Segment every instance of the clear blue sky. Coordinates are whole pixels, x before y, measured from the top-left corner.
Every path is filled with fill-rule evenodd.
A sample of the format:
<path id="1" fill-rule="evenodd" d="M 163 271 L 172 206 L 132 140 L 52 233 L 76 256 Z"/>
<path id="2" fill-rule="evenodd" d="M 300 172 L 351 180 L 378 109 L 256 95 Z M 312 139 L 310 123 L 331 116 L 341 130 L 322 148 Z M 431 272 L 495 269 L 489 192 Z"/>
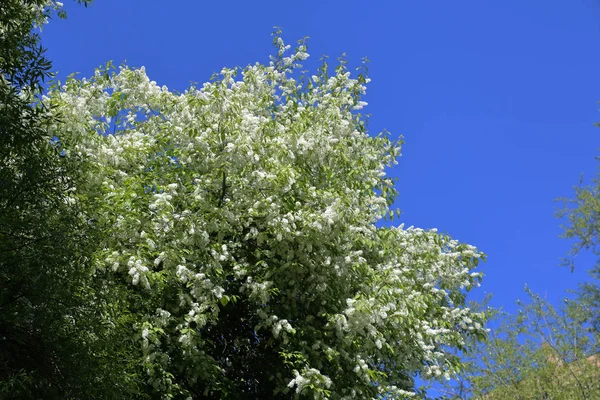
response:
<path id="1" fill-rule="evenodd" d="M 310 66 L 315 67 L 321 54 L 327 54 L 334 60 L 345 51 L 356 67 L 363 56 L 369 57 L 372 82 L 368 90 L 366 112 L 372 114 L 370 129 L 373 134 L 384 128 L 405 138 L 404 155 L 391 175 L 399 177 L 399 206 L 404 212 L 402 222 L 424 228 L 436 228 L 460 240 L 475 245 L 488 254 L 488 263 L 483 267 L 486 277 L 475 299 L 490 291 L 496 295 L 493 304 L 511 308 L 526 284 L 555 301 L 567 290 L 586 278 L 584 259 L 574 275 L 558 265 L 571 244 L 560 238 L 559 221 L 553 217 L 556 197 L 571 196 L 582 172 L 589 178 L 596 171 L 600 132 L 592 123 L 600 120 L 597 102 L 600 98 L 600 4 L 597 0 L 407 1 L 212 1 L 96 0 L 89 10 L 67 3 L 68 21 L 54 21 L 43 30 L 44 42 L 61 77 L 77 71 L 88 77 L 94 68 L 110 60 L 146 67 L 150 78 L 175 90 L 184 90 L 190 81 L 203 82 L 223 67 L 267 61 L 271 50 L 271 33 L 275 25 L 283 27 L 285 39 L 292 44 L 309 35 Z"/>

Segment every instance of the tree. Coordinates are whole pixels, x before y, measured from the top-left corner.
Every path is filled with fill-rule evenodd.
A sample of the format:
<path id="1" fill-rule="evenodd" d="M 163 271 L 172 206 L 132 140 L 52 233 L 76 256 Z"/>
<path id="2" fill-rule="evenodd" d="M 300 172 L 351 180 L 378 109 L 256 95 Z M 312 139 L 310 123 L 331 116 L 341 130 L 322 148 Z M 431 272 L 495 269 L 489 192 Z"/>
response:
<path id="1" fill-rule="evenodd" d="M 343 60 L 331 77 L 325 63 L 314 77 L 299 76 L 300 62 L 308 57 L 303 41 L 292 54 L 277 33 L 274 40 L 277 52 L 268 66 L 257 64 L 241 69 L 224 69 L 212 81 L 176 94 L 148 79 L 144 69 L 103 67 L 91 79 L 71 79 L 50 93 L 44 103 L 64 121 L 51 131 L 60 139 L 66 158 L 82 165 L 86 173 L 71 196 L 75 204 L 98 203 L 88 217 L 104 234 L 93 259 L 96 280 L 120 282 L 135 329 L 131 336 L 139 342 L 140 362 L 147 374 L 147 390 L 155 395 L 199 398 L 300 398 L 329 399 L 406 398 L 414 391 L 413 376 L 445 376 L 459 369 L 461 362 L 448 350 L 462 347 L 467 339 L 484 337 L 483 316 L 465 307 L 466 291 L 480 282 L 480 274 L 472 272 L 483 255 L 475 249 L 436 232 L 400 226 L 376 228 L 375 223 L 388 215 L 396 192 L 384 169 L 396 163 L 401 143 L 391 141 L 386 135 L 368 136 L 360 110 L 365 104 L 360 98 L 368 81 L 365 70 L 352 79 Z"/>
<path id="2" fill-rule="evenodd" d="M 527 305 L 521 304 L 517 315 L 513 316 L 498 310 L 488 310 L 496 328 L 491 330 L 489 341 L 469 344 L 465 367 L 456 380 L 448 383 L 439 390 L 448 398 L 457 399 L 484 398 L 489 399 L 520 398 L 527 399 L 540 398 L 563 399 L 592 399 L 600 396 L 600 308 L 600 289 L 596 281 L 581 284 L 574 300 L 556 308 L 545 300 L 530 292 L 531 303 Z M 574 269 L 576 256 L 582 251 L 590 251 L 595 255 L 600 255 L 600 179 L 596 176 L 590 186 L 577 186 L 574 199 L 564 199 L 564 207 L 556 215 L 565 220 L 563 237 L 576 240 L 564 264 Z M 600 262 L 590 269 L 591 278 L 600 279 Z"/>
<path id="3" fill-rule="evenodd" d="M 55 11 L 64 16 L 58 2 L 37 0 L 5 0 L 0 3 L 0 331 L 0 398 L 115 398 L 115 393 L 127 393 L 128 375 L 124 364 L 113 360 L 124 355 L 116 351 L 116 329 L 106 325 L 115 300 L 106 296 L 107 283 L 92 280 L 89 260 L 97 233 L 83 218 L 87 206 L 75 204 L 72 194 L 76 189 L 75 183 L 84 172 L 77 163 L 63 155 L 61 145 L 48 130 L 52 124 L 54 131 L 61 128 L 54 111 L 39 101 L 43 81 L 50 76 L 51 62 L 45 57 L 37 28 L 42 26 Z"/>
<path id="4" fill-rule="evenodd" d="M 575 258 L 582 251 L 589 251 L 598 258 L 597 263 L 588 270 L 593 280 L 580 285 L 579 295 L 580 301 L 586 302 L 590 310 L 588 320 L 597 332 L 600 332 L 600 287 L 598 283 L 600 276 L 600 176 L 597 175 L 589 186 L 585 187 L 581 186 L 575 188 L 575 199 L 563 199 L 565 207 L 558 212 L 558 217 L 565 219 L 563 236 L 568 239 L 575 239 L 570 256 L 565 263 L 573 269 L 575 265 Z"/>
<path id="5" fill-rule="evenodd" d="M 456 381 L 449 383 L 441 391 L 446 399 L 557 399 L 572 400 L 597 399 L 600 395 L 600 336 L 592 332 L 584 322 L 590 310 L 582 302 L 565 300 L 559 308 L 553 306 L 545 299 L 527 290 L 530 300 L 527 304 L 519 302 L 519 309 L 515 316 L 499 310 L 492 310 L 491 332 L 488 341 L 472 345 L 468 365 Z"/>

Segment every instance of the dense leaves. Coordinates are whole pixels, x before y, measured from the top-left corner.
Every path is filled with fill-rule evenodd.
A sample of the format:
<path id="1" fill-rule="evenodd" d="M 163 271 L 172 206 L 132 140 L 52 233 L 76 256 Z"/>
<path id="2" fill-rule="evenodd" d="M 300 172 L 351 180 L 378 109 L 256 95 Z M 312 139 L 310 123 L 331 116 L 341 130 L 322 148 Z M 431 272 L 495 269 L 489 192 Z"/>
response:
<path id="1" fill-rule="evenodd" d="M 0 297 L 0 398 L 70 398 L 77 397 L 114 398 L 115 393 L 126 391 L 128 376 L 122 374 L 125 363 L 110 361 L 124 355 L 113 346 L 114 330 L 106 325 L 112 305 L 107 302 L 106 289 L 109 282 L 99 283 L 91 279 L 90 259 L 97 233 L 81 218 L 82 207 L 73 204 L 71 195 L 76 189 L 75 183 L 82 172 L 81 168 L 63 155 L 60 144 L 49 131 L 49 126 L 58 123 L 51 111 L 36 101 L 43 79 L 48 77 L 50 65 L 39 42 L 35 26 L 41 26 L 59 4 L 42 1 L 7 1 L 0 2 Z"/>

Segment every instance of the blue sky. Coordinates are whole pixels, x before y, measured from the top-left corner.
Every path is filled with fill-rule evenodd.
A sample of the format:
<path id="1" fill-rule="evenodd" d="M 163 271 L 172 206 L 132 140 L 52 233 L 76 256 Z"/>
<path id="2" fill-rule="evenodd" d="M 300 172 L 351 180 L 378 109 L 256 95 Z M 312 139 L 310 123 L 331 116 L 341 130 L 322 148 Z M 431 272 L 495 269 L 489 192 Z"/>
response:
<path id="1" fill-rule="evenodd" d="M 281 26 L 288 43 L 309 35 L 310 68 L 317 68 L 320 56 L 327 53 L 333 61 L 345 51 L 351 64 L 358 66 L 363 55 L 369 57 L 371 82 L 366 98 L 372 134 L 386 128 L 395 137 L 403 135 L 406 143 L 400 165 L 389 172 L 398 178 L 399 199 L 397 204 L 404 212 L 401 220 L 408 225 L 438 229 L 459 240 L 475 245 L 488 254 L 483 285 L 472 298 L 481 298 L 484 293 L 494 293 L 493 305 L 514 309 L 514 300 L 525 297 L 523 290 L 525 284 L 554 301 L 587 277 L 585 269 L 593 259 L 583 257 L 575 274 L 559 266 L 561 257 L 567 253 L 571 243 L 559 238 L 559 221 L 552 216 L 558 205 L 553 199 L 571 195 L 583 172 L 588 179 L 596 172 L 600 130 L 592 125 L 600 119 L 597 102 L 600 98 L 600 4 L 597 0 L 409 1 L 231 1 L 227 2 L 130 0 L 98 0 L 88 9 L 67 3 L 68 21 L 54 21 L 44 29 L 43 39 L 60 77 L 79 71 L 86 77 L 107 60 L 145 67 L 152 80 L 182 92 L 191 81 L 204 82 L 223 67 L 268 62 L 273 26 Z"/>

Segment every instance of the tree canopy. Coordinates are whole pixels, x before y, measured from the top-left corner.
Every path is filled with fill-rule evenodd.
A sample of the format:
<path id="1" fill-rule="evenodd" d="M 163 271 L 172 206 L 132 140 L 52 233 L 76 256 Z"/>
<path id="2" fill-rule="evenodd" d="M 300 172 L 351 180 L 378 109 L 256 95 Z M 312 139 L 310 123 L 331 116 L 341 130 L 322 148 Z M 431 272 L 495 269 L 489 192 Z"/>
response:
<path id="1" fill-rule="evenodd" d="M 101 232 L 100 241 L 91 257 L 95 280 L 115 282 L 133 326 L 131 336 L 139 344 L 139 362 L 145 372 L 148 390 L 158 396 L 189 396 L 193 398 L 304 398 L 325 399 L 406 398 L 414 392 L 414 375 L 446 377 L 460 368 L 460 361 L 449 349 L 460 348 L 469 337 L 484 337 L 483 315 L 465 307 L 465 292 L 480 282 L 480 274 L 473 271 L 483 255 L 470 245 L 461 244 L 445 235 L 415 228 L 376 226 L 387 215 L 397 192 L 384 170 L 397 162 L 402 142 L 390 140 L 386 134 L 368 135 L 361 111 L 367 78 L 364 70 L 353 78 L 343 60 L 331 76 L 325 63 L 314 76 L 301 76 L 301 62 L 308 57 L 303 40 L 293 52 L 277 32 L 273 39 L 277 51 L 269 64 L 222 70 L 212 81 L 177 94 L 150 80 L 143 69 L 103 67 L 88 79 L 70 79 L 50 92 L 43 102 L 58 120 L 49 131 L 60 141 L 65 158 L 81 165 L 75 190 L 69 192 L 69 203 L 82 206 L 85 218 Z"/>

